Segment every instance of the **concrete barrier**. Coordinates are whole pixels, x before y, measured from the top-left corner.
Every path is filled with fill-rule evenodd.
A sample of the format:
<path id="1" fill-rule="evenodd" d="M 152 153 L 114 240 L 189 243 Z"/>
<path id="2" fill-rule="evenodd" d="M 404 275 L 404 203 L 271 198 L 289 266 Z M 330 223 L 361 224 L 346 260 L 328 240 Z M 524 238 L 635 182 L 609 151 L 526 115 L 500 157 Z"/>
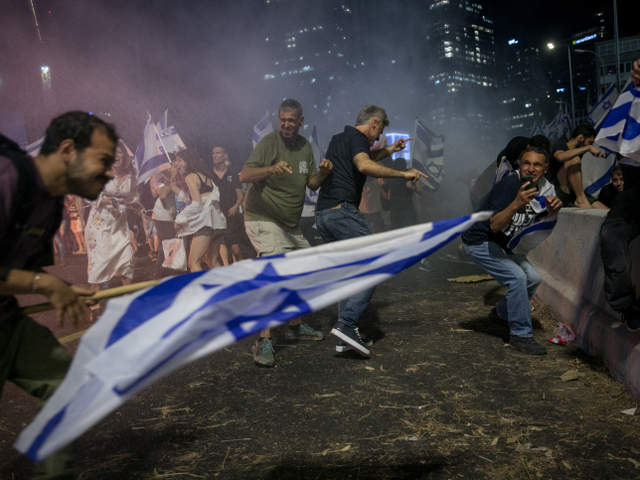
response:
<path id="1" fill-rule="evenodd" d="M 619 320 L 619 314 L 612 310 L 605 301 L 603 289 L 604 273 L 600 256 L 599 230 L 608 212 L 601 210 L 586 210 L 570 208 L 561 210 L 557 224 L 550 236 L 528 255 L 529 260 L 538 269 L 543 281 L 536 293 L 537 300 L 549 305 L 555 318 L 571 325 L 577 335 L 576 344 L 590 355 L 601 357 L 614 378 L 625 385 L 634 396 L 640 400 L 640 333 L 629 332 Z M 640 261 L 634 261 L 632 273 L 634 284 L 640 286 Z M 640 242 L 634 241 L 631 245 L 631 258 L 640 260 Z"/>

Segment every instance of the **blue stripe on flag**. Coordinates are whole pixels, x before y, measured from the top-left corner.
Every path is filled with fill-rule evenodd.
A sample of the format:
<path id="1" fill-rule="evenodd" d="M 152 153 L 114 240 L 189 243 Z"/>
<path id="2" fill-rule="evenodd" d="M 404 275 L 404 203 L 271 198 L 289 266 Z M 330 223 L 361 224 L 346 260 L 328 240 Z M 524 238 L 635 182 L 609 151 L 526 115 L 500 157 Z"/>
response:
<path id="1" fill-rule="evenodd" d="M 206 272 L 202 271 L 189 274 L 182 275 L 171 278 L 152 288 L 132 301 L 124 315 L 120 319 L 113 329 L 105 347 L 106 348 L 113 344 L 136 328 L 160 313 L 171 305 L 180 292 L 182 288 Z M 152 302 L 146 301 L 153 298 Z"/>
<path id="2" fill-rule="evenodd" d="M 597 180 L 591 185 L 584 189 L 585 194 L 592 195 L 596 193 L 610 182 L 611 178 L 611 173 L 618 163 L 616 158 L 606 173 Z"/>
<path id="3" fill-rule="evenodd" d="M 160 166 L 165 163 L 169 163 L 165 155 L 157 155 L 146 160 L 140 168 L 139 176 L 143 175 L 151 170 Z"/>
<path id="4" fill-rule="evenodd" d="M 436 150 L 434 149 L 429 149 L 428 156 L 428 158 L 438 158 L 443 156 L 443 151 L 444 147 L 443 146 Z"/>
<path id="5" fill-rule="evenodd" d="M 168 337 L 178 328 L 190 319 L 194 315 L 201 310 L 216 303 L 246 292 L 259 289 L 272 283 L 298 278 L 326 271 L 352 266 L 361 265 L 365 265 L 378 259 L 381 256 L 375 256 L 354 262 L 331 267 L 325 269 L 309 271 L 299 274 L 287 276 L 278 274 L 271 263 L 267 263 L 262 272 L 251 279 L 239 282 L 224 288 L 217 292 L 202 305 L 198 310 L 194 312 L 188 317 L 180 321 L 173 326 L 164 334 L 162 338 Z M 285 254 L 279 254 L 277 255 L 263 258 L 273 259 L 275 257 L 281 257 Z"/>
<path id="6" fill-rule="evenodd" d="M 31 148 L 28 148 L 27 153 L 31 154 L 32 153 L 37 150 L 41 149 L 42 145 L 44 142 L 45 137 L 42 137 L 42 138 L 32 144 Z"/>
<path id="7" fill-rule="evenodd" d="M 640 134 L 640 125 L 637 120 L 630 116 L 629 115 L 622 137 L 623 139 L 629 141 L 637 138 Z"/>
<path id="8" fill-rule="evenodd" d="M 51 418 L 43 428 L 32 444 L 29 449 L 25 454 L 30 458 L 33 459 L 37 458 L 38 451 L 46 441 L 51 434 L 63 419 L 65 415 L 67 407 L 64 407 L 61 411 Z"/>
<path id="9" fill-rule="evenodd" d="M 539 231 L 549 230 L 553 229 L 557 222 L 557 220 L 553 220 L 555 221 L 541 222 L 533 225 L 525 229 L 509 241 L 508 247 L 512 250 L 516 248 L 521 240 L 524 236 L 534 232 Z"/>
<path id="10" fill-rule="evenodd" d="M 612 109 L 604 121 L 602 125 L 601 130 L 611 127 L 626 119 L 629 113 L 631 106 L 632 102 L 626 102 L 617 107 Z"/>
<path id="11" fill-rule="evenodd" d="M 270 123 L 270 118 L 269 116 L 265 116 L 256 126 L 260 131 L 264 130 Z"/>
<path id="12" fill-rule="evenodd" d="M 180 346 L 143 375 L 139 377 L 132 383 L 122 388 L 114 387 L 113 392 L 120 396 L 124 395 L 144 382 L 166 364 L 186 350 L 192 350 L 195 344 L 208 342 L 211 336 L 215 337 L 223 330 L 229 330 L 237 340 L 244 338 L 264 329 L 273 321 L 284 323 L 289 320 L 311 312 L 311 307 L 301 299 L 297 291 L 285 289 L 281 291 L 286 294 L 282 302 L 268 315 L 261 314 L 252 316 L 239 316 L 228 322 L 224 326 L 220 325 L 208 330 L 204 330 L 194 339 Z M 258 323 L 249 331 L 245 331 L 240 325 L 254 321 Z M 291 306 L 298 307 L 295 311 L 289 310 Z M 197 312 L 193 312 L 190 318 Z"/>

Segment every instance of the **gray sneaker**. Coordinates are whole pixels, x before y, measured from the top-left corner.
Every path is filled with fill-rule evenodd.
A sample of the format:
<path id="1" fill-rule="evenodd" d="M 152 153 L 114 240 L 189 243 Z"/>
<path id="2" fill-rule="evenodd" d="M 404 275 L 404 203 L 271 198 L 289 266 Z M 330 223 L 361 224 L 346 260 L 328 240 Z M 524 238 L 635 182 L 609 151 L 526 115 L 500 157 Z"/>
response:
<path id="1" fill-rule="evenodd" d="M 256 342 L 252 347 L 252 352 L 254 361 L 258 366 L 273 367 L 275 364 L 275 359 L 274 355 L 275 351 L 269 338 L 259 338 Z"/>
<path id="2" fill-rule="evenodd" d="M 296 327 L 287 326 L 285 333 L 285 337 L 287 341 L 319 341 L 324 340 L 325 336 L 324 333 L 315 330 L 307 324 L 303 323 Z"/>
<path id="3" fill-rule="evenodd" d="M 531 337 L 520 337 L 511 335 L 509 344 L 510 348 L 514 349 L 523 353 L 531 355 L 544 355 L 548 352 L 545 347 L 539 344 Z"/>

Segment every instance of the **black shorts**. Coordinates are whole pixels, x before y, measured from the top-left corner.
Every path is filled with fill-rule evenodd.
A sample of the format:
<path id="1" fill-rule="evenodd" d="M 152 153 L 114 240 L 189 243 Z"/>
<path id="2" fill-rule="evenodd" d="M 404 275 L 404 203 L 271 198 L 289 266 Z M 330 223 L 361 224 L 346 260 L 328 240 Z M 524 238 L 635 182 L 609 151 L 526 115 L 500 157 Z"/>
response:
<path id="1" fill-rule="evenodd" d="M 224 238 L 226 230 L 224 229 L 214 229 L 208 226 L 204 226 L 192 235 L 190 236 L 192 237 L 205 236 L 213 238 L 213 239 Z"/>

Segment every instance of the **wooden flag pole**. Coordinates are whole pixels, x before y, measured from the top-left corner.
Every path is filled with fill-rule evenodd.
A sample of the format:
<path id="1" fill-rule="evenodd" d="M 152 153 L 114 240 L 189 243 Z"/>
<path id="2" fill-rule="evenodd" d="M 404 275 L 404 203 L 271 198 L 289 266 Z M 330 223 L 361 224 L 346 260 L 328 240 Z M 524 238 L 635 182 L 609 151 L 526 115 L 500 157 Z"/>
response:
<path id="1" fill-rule="evenodd" d="M 80 297 L 84 300 L 100 300 L 113 298 L 126 295 L 147 288 L 152 287 L 160 283 L 160 280 L 153 280 L 104 290 L 98 292 L 92 296 L 88 297 Z M 22 308 L 22 313 L 25 315 L 30 315 L 54 309 L 53 305 L 48 302 L 29 306 Z"/>

